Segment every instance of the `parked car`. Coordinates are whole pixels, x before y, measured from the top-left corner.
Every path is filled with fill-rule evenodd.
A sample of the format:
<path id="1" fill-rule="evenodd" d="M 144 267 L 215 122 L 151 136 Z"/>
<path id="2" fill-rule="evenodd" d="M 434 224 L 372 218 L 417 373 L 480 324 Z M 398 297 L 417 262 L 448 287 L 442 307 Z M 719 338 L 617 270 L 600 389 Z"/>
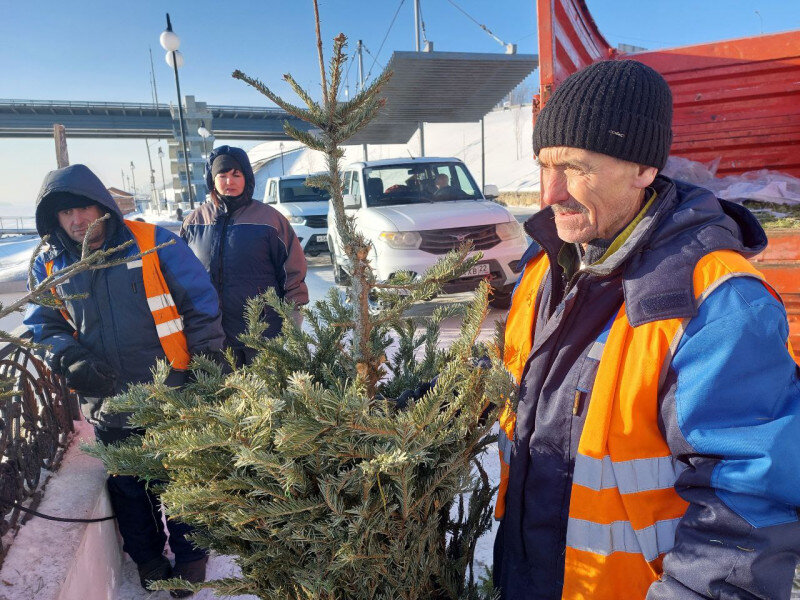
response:
<path id="1" fill-rule="evenodd" d="M 327 218 L 329 194 L 326 190 L 305 185 L 308 174 L 293 175 L 269 178 L 266 183 L 264 202 L 273 206 L 285 216 L 292 226 L 305 252 L 314 257 L 327 250 Z"/>
<path id="2" fill-rule="evenodd" d="M 385 281 L 399 271 L 409 271 L 420 276 L 446 254 L 466 240 L 471 240 L 476 251 L 482 252 L 482 259 L 462 277 L 446 284 L 443 291 L 449 293 L 474 290 L 482 279 L 488 279 L 493 289 L 492 306 L 506 308 L 521 267 L 519 261 L 527 247 L 527 241 L 521 226 L 503 206 L 486 198 L 463 162 L 454 158 L 400 158 L 354 163 L 342 170 L 345 213 L 354 218 L 355 227 L 372 243 L 371 261 L 378 281 Z M 349 264 L 335 226 L 328 229 L 328 246 L 337 284 L 347 280 Z M 332 206 L 328 213 L 328 223 L 336 224 Z M 497 195 L 497 186 L 486 186 L 486 193 Z"/>

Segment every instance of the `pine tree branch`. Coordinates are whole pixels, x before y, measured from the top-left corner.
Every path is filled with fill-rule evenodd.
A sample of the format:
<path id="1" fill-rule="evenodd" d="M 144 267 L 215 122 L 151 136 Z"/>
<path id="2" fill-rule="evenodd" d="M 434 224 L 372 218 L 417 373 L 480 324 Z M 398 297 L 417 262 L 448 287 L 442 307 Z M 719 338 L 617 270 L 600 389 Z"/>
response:
<path id="1" fill-rule="evenodd" d="M 232 73 L 232 77 L 243 81 L 258 91 L 288 113 L 297 118 L 319 127 L 323 124 L 317 116 L 310 111 L 289 103 L 273 92 L 264 84 L 260 80 L 248 76 L 238 69 Z"/>

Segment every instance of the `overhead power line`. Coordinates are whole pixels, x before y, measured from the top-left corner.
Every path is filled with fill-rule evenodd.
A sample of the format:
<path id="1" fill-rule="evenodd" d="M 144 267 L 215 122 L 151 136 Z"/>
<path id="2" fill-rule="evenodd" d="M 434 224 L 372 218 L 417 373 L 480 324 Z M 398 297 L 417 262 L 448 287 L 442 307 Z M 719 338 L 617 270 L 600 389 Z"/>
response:
<path id="1" fill-rule="evenodd" d="M 372 70 L 377 60 L 377 56 L 381 54 L 380 53 L 392 28 L 403 5 L 406 0 L 400 0 L 398 7 L 391 21 L 378 50 L 376 55 L 373 57 L 373 61 L 364 80 L 366 81 L 369 79 Z"/>
<path id="2" fill-rule="evenodd" d="M 447 1 L 471 20 L 476 24 L 496 41 L 503 46 L 507 46 L 507 44 L 493 33 L 487 26 L 481 23 L 473 17 L 468 13 L 461 7 L 452 0 Z"/>

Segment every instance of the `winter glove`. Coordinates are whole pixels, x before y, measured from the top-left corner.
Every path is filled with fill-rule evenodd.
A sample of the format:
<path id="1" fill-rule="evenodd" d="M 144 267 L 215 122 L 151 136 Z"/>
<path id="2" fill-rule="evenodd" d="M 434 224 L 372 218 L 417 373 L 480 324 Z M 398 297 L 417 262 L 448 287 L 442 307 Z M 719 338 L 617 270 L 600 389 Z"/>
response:
<path id="1" fill-rule="evenodd" d="M 110 366 L 94 357 L 89 351 L 79 346 L 74 346 L 63 352 L 59 359 L 60 373 L 64 376 L 69 387 L 86 396 L 97 397 L 105 397 L 114 394 L 116 379 L 116 374 Z"/>

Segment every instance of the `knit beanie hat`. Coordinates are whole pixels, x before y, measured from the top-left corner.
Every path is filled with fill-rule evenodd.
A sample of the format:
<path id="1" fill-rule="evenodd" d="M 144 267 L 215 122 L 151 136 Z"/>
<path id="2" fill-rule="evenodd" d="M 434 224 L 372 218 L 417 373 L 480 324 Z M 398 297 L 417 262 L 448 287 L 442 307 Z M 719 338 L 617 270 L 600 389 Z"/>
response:
<path id="1" fill-rule="evenodd" d="M 242 166 L 235 158 L 228 154 L 221 154 L 213 160 L 211 171 L 212 178 L 215 178 L 218 174 L 227 172 L 235 169 L 241 171 L 242 171 Z"/>
<path id="2" fill-rule="evenodd" d="M 595 63 L 571 75 L 558 86 L 536 119 L 533 135 L 533 152 L 537 156 L 542 148 L 560 146 L 585 149 L 635 163 L 662 169 L 666 163 L 672 140 L 672 95 L 668 85 L 661 75 L 651 68 L 635 60 L 609 60 Z"/>

